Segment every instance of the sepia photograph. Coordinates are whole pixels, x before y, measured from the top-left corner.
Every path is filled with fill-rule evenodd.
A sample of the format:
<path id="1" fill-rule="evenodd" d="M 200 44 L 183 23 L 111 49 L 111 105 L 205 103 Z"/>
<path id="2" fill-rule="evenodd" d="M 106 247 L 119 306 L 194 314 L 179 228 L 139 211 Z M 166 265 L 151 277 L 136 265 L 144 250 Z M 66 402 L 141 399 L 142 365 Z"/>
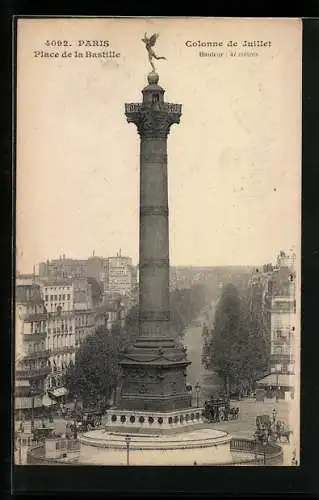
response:
<path id="1" fill-rule="evenodd" d="M 15 465 L 181 466 L 300 466 L 300 452 L 301 95 L 302 21 L 294 18 L 94 18 L 19 18 L 16 27 L 16 263 L 14 317 L 13 449 Z"/>

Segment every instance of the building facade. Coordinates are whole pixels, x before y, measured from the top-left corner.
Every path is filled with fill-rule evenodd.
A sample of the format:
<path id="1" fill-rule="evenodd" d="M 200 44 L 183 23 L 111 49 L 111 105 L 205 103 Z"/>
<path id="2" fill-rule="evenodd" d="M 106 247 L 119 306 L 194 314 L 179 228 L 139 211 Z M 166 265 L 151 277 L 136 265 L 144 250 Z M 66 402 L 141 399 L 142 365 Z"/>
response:
<path id="1" fill-rule="evenodd" d="M 41 292 L 45 305 L 47 312 L 50 313 L 71 311 L 73 310 L 74 296 L 74 290 L 73 281 L 71 280 L 55 279 L 57 280 L 43 281 L 41 283 Z"/>
<path id="2" fill-rule="evenodd" d="M 263 272 L 259 278 L 261 292 L 259 296 L 266 320 L 267 328 L 267 334 L 269 341 L 269 366 L 268 375 L 257 382 L 257 385 L 265 389 L 267 393 L 274 394 L 278 397 L 288 399 L 294 397 L 295 385 L 296 363 L 296 340 L 299 333 L 299 324 L 296 313 L 296 257 L 295 253 L 287 254 L 281 250 L 275 266 L 268 265 L 264 266 Z"/>
<path id="3" fill-rule="evenodd" d="M 86 337 L 94 332 L 95 327 L 94 318 L 94 312 L 92 306 L 92 295 L 91 286 L 86 278 L 78 278 L 74 279 L 59 279 L 41 282 L 41 291 L 45 306 L 47 310 L 47 333 L 46 344 L 50 354 L 49 361 L 50 372 L 47 378 L 46 390 L 64 389 L 64 377 L 67 370 L 71 363 L 75 363 L 75 356 L 76 350 Z M 62 395 L 63 390 L 57 391 Z"/>
<path id="4" fill-rule="evenodd" d="M 269 299 L 271 322 L 271 342 L 270 365 L 270 371 L 274 373 L 281 373 L 290 374 L 295 372 L 295 363 L 294 348 L 297 324 L 296 321 L 296 301 L 295 272 L 293 268 L 286 266 L 281 266 L 274 274 L 269 284 L 270 288 Z"/>
<path id="5" fill-rule="evenodd" d="M 294 359 L 293 355 L 294 347 L 294 341 L 296 329 L 296 287 L 295 283 L 296 279 L 295 264 L 296 258 L 295 254 L 287 254 L 281 251 L 274 266 L 270 264 L 264 265 L 262 269 L 256 271 L 249 281 L 249 286 L 251 310 L 254 314 L 261 315 L 263 319 L 269 347 L 269 372 L 289 374 L 294 372 Z"/>
<path id="6" fill-rule="evenodd" d="M 64 255 L 59 257 L 59 259 L 54 259 L 39 263 L 39 275 L 40 279 L 48 280 L 49 279 L 67 279 L 84 278 L 88 276 L 88 260 L 74 259 L 68 258 Z"/>
<path id="7" fill-rule="evenodd" d="M 107 290 L 108 294 L 130 295 L 137 281 L 137 275 L 136 270 L 133 266 L 131 257 L 122 256 L 120 251 L 116 256 L 108 258 L 108 277 Z"/>
<path id="8" fill-rule="evenodd" d="M 111 303 L 102 307 L 94 308 L 92 298 L 92 287 L 88 278 L 40 280 L 40 284 L 35 283 L 35 275 L 17 277 L 15 319 L 15 409 L 19 412 L 30 414 L 52 404 L 52 397 L 66 396 L 65 375 L 69 365 L 76 362 L 76 351 L 87 337 L 93 334 L 98 326 L 105 326 L 109 328 L 121 319 L 121 308 L 115 304 Z"/>
<path id="9" fill-rule="evenodd" d="M 42 408 L 46 379 L 50 371 L 49 362 L 49 358 L 50 354 L 46 344 L 47 328 L 47 315 L 40 291 L 40 286 L 36 284 L 16 285 L 15 324 L 15 410 L 19 413 L 20 417 L 24 414 L 30 414 L 37 411 Z"/>
<path id="10" fill-rule="evenodd" d="M 106 258 L 93 255 L 85 260 L 66 258 L 65 254 L 58 259 L 54 259 L 39 263 L 39 273 L 38 280 L 44 282 L 62 280 L 70 280 L 92 278 L 98 282 L 102 287 L 105 294 L 109 296 L 114 294 L 125 295 L 129 295 L 133 293 L 132 289 L 136 288 L 138 280 L 138 273 L 137 268 L 133 266 L 131 257 L 122 256 L 120 250 L 115 257 L 108 257 Z M 31 280 L 33 275 L 30 275 Z"/>
<path id="11" fill-rule="evenodd" d="M 93 255 L 85 260 L 66 258 L 64 254 L 57 259 L 39 263 L 39 276 L 41 280 L 64 279 L 71 279 L 69 280 L 84 278 L 93 278 L 105 287 L 108 280 L 108 258 L 100 257 Z"/>

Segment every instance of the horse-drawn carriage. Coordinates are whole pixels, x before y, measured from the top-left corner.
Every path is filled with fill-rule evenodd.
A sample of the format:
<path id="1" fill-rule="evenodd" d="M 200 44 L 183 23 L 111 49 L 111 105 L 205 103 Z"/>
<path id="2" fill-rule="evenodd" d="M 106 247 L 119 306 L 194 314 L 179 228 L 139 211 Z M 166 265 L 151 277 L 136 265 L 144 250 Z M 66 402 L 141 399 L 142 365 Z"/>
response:
<path id="1" fill-rule="evenodd" d="M 227 420 L 231 420 L 238 419 L 239 415 L 239 408 L 230 407 L 229 401 L 225 399 L 221 398 L 211 398 L 210 400 L 206 400 L 204 405 L 204 409 L 203 416 L 210 422 L 218 422 Z"/>
<path id="2" fill-rule="evenodd" d="M 284 421 L 279 420 L 275 421 L 271 419 L 269 415 L 259 415 L 256 419 L 256 430 L 254 436 L 257 441 L 262 444 L 268 443 L 269 441 L 276 442 L 278 441 L 281 442 L 283 437 L 289 443 L 292 432 L 287 426 Z"/>

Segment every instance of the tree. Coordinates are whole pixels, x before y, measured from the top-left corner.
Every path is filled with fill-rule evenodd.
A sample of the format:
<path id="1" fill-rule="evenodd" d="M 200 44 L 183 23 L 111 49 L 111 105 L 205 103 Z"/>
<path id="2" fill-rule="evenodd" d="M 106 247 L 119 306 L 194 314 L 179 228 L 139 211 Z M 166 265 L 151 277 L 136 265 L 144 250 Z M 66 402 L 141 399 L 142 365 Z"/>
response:
<path id="1" fill-rule="evenodd" d="M 201 311 L 205 304 L 206 298 L 206 288 L 202 285 L 192 285 L 190 288 L 178 289 L 173 290 L 170 295 L 171 315 L 172 324 L 175 331 L 179 336 L 183 336 L 185 330 L 191 322 Z"/>
<path id="2" fill-rule="evenodd" d="M 119 368 L 120 344 L 116 338 L 105 328 L 103 327 L 97 329 L 94 335 L 88 337 L 81 345 L 76 353 L 75 364 L 69 366 L 66 375 L 66 386 L 70 394 L 82 400 L 85 406 L 91 403 L 102 400 L 107 401 L 117 386 L 120 374 Z"/>
<path id="3" fill-rule="evenodd" d="M 230 395 L 233 390 L 241 394 L 243 388 L 252 390 L 257 379 L 264 375 L 267 368 L 267 339 L 263 317 L 259 310 L 251 307 L 247 291 L 243 291 L 241 298 L 236 287 L 230 284 L 223 287 L 221 298 L 216 309 L 214 327 L 209 336 L 204 339 L 202 354 L 202 362 L 205 367 L 213 369 L 223 379 L 225 394 Z"/>
<path id="4" fill-rule="evenodd" d="M 247 349 L 243 365 L 243 374 L 248 384 L 249 390 L 253 390 L 256 381 L 267 373 L 269 357 L 269 338 L 264 309 L 262 306 L 262 298 L 261 300 L 257 294 L 257 300 L 253 300 L 252 293 L 248 288 L 244 293 L 243 308 L 243 314 L 245 318 L 246 351 Z"/>
<path id="5" fill-rule="evenodd" d="M 205 344 L 205 351 L 203 354 L 203 361 L 206 365 L 206 367 L 214 369 L 223 381 L 225 392 L 229 397 L 234 386 L 237 388 L 240 377 L 242 371 L 243 355 L 245 351 L 245 336 L 243 335 L 244 327 L 239 293 L 236 287 L 232 284 L 228 284 L 223 288 L 221 298 L 217 306 L 215 316 L 214 327 L 211 333 L 211 338 L 209 342 Z"/>

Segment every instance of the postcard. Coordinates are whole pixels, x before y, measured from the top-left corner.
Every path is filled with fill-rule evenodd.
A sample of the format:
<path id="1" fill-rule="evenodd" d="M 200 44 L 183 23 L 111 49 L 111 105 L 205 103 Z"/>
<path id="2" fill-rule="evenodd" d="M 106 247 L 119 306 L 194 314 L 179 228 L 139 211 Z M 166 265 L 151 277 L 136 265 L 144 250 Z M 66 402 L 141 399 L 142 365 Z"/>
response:
<path id="1" fill-rule="evenodd" d="M 25 17 L 17 19 L 16 76 L 16 239 L 14 427 L 14 461 L 16 465 L 189 466 L 299 466 L 300 360 L 301 164 L 301 80 L 302 24 L 300 19 L 196 18 Z"/>

